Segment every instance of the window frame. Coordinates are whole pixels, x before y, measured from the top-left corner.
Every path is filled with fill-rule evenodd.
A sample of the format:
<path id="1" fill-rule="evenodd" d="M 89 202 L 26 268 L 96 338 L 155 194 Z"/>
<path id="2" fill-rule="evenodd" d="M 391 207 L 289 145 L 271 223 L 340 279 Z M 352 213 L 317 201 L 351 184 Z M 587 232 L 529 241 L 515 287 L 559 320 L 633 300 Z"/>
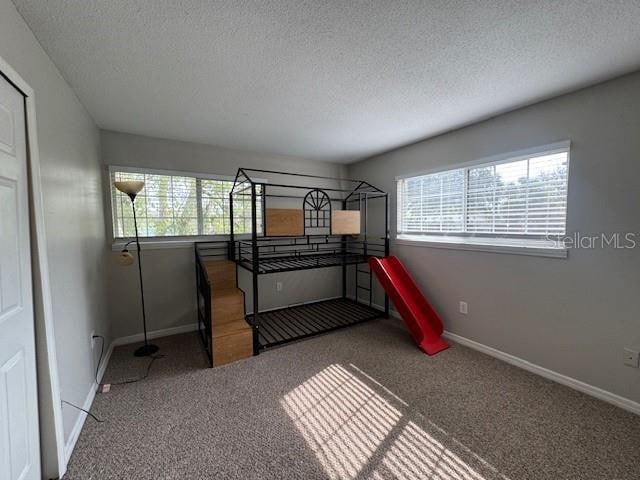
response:
<path id="1" fill-rule="evenodd" d="M 116 236 L 117 212 L 115 203 L 116 199 L 112 182 L 113 176 L 116 172 L 156 175 L 190 177 L 203 180 L 213 180 L 235 182 L 236 176 L 175 170 L 170 170 L 140 167 L 109 165 L 107 169 L 108 173 L 109 200 L 111 212 L 110 219 L 112 250 L 119 251 L 124 245 L 135 237 L 122 237 Z M 227 233 L 207 235 L 196 235 L 150 236 L 140 237 L 141 248 L 146 249 L 175 248 L 191 248 L 194 242 L 204 241 L 223 240 L 231 236 Z M 247 233 L 237 234 L 234 235 L 240 239 L 249 238 L 251 234 Z M 196 203 L 201 204 L 200 188 L 196 187 L 197 191 Z M 255 179 L 256 183 L 268 183 L 262 179 Z M 198 218 L 198 226 L 203 218 Z M 257 235 L 263 235 L 260 230 Z"/>
<path id="2" fill-rule="evenodd" d="M 395 243 L 401 245 L 424 246 L 439 248 L 446 248 L 522 254 L 566 258 L 568 249 L 560 241 L 566 234 L 566 227 L 569 216 L 569 181 L 571 150 L 571 140 L 566 140 L 558 142 L 477 159 L 467 162 L 448 165 L 408 174 L 401 175 L 396 177 L 396 208 L 397 216 L 396 220 Z M 410 178 L 440 173 L 464 168 L 465 174 L 463 204 L 463 223 L 466 229 L 467 215 L 467 204 L 468 178 L 470 169 L 492 165 L 499 165 L 529 159 L 533 157 L 555 154 L 556 153 L 567 153 L 567 179 L 566 183 L 567 201 L 565 212 L 565 234 L 538 234 L 474 232 L 441 232 L 405 233 L 400 230 L 402 219 L 402 203 L 399 194 L 400 182 Z"/>

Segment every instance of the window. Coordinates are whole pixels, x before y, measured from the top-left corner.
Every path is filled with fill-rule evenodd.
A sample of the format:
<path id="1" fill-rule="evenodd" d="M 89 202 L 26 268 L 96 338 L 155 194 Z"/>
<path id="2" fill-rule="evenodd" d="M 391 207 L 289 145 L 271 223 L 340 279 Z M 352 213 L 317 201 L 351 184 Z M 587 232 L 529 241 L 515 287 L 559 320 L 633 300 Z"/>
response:
<path id="1" fill-rule="evenodd" d="M 495 161 L 424 175 L 398 179 L 398 236 L 439 236 L 533 239 L 564 234 L 566 225 L 569 142 L 534 153 L 515 155 Z"/>
<path id="2" fill-rule="evenodd" d="M 145 187 L 136 198 L 135 203 L 139 234 L 142 237 L 162 237 L 208 235 L 224 235 L 230 233 L 230 217 L 229 194 L 233 186 L 232 180 L 157 171 L 148 171 L 112 168 L 110 173 L 111 180 L 114 238 L 127 238 L 135 235 L 131 203 L 128 197 L 113 187 L 113 182 L 117 180 L 140 180 L 145 182 Z M 238 195 L 234 200 L 234 234 L 251 233 L 251 195 Z M 261 197 L 257 196 L 257 213 L 258 231 L 261 231 L 262 217 Z M 257 185 L 257 195 L 261 188 Z"/>
<path id="3" fill-rule="evenodd" d="M 462 168 L 428 175 L 413 177 L 402 180 L 398 182 L 399 214 L 398 233 L 449 232 L 463 232 L 464 195 L 464 182 L 465 172 Z"/>

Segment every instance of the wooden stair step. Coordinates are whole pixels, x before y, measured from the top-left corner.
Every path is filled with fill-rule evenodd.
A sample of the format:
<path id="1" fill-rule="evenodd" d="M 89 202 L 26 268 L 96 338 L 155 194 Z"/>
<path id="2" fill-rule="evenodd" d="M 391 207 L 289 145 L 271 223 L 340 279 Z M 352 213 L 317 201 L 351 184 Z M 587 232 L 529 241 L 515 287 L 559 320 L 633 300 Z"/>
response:
<path id="1" fill-rule="evenodd" d="M 229 327 L 229 331 L 220 332 L 222 326 L 216 327 L 218 331 L 214 330 L 213 343 L 212 347 L 213 353 L 213 364 L 217 366 L 233 362 L 242 359 L 253 356 L 253 333 L 251 328 L 243 319 L 242 322 L 246 326 L 242 327 L 231 324 L 226 325 L 233 325 L 233 328 Z"/>
<path id="2" fill-rule="evenodd" d="M 233 261 L 225 260 L 211 260 L 203 262 L 209 279 L 211 283 L 211 287 L 212 291 L 222 290 L 235 288 L 237 287 L 236 278 L 236 266 Z"/>
<path id="3" fill-rule="evenodd" d="M 242 291 L 236 288 L 232 289 L 225 289 L 212 292 L 211 304 L 212 314 L 212 322 L 214 326 L 220 324 L 229 322 L 238 319 L 245 319 L 244 295 Z"/>
<path id="4" fill-rule="evenodd" d="M 212 330 L 213 335 L 213 339 L 217 339 L 228 335 L 232 335 L 241 332 L 247 331 L 251 331 L 251 326 L 243 319 L 237 319 L 232 321 L 231 321 L 217 325 L 215 329 Z"/>

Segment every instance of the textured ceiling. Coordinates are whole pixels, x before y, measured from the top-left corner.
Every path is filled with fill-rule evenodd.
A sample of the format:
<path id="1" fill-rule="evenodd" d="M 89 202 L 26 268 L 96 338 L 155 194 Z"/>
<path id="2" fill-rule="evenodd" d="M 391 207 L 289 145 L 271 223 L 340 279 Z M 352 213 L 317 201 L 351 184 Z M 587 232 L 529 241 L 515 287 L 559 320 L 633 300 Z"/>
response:
<path id="1" fill-rule="evenodd" d="M 346 162 L 406 144 L 523 105 L 640 68 L 640 0 L 561 0 L 408 1 L 248 0 L 213 1 L 207 0 L 14 0 L 18 9 L 101 128 L 236 148 Z"/>

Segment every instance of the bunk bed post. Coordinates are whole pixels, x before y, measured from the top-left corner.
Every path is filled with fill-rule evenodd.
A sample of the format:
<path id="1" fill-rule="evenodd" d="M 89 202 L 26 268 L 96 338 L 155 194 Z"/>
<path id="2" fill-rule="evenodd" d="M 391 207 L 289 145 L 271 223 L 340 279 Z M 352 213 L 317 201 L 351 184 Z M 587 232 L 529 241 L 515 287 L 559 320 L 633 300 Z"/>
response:
<path id="1" fill-rule="evenodd" d="M 387 192 L 384 196 L 385 202 L 385 224 L 384 228 L 385 234 L 384 244 L 385 256 L 386 257 L 390 255 L 389 237 L 389 197 Z M 384 305 L 385 317 L 389 318 L 389 298 L 385 291 L 384 301 Z"/>
<path id="2" fill-rule="evenodd" d="M 233 188 L 229 195 L 229 206 L 230 228 L 230 239 L 228 247 L 228 260 L 235 262 L 236 257 L 235 252 L 234 228 L 233 207 Z M 235 188 L 235 181 L 234 186 Z"/>
<path id="3" fill-rule="evenodd" d="M 257 240 L 257 211 L 256 184 L 251 181 L 251 215 L 252 229 L 251 233 L 252 243 L 252 271 L 253 293 L 253 314 L 254 356 L 259 353 L 258 331 L 260 322 L 259 317 L 259 298 L 258 283 L 259 261 L 259 252 Z"/>
<path id="4" fill-rule="evenodd" d="M 266 213 L 266 192 L 267 188 L 265 183 L 261 184 L 261 214 L 262 226 L 261 224 L 263 234 L 263 236 L 265 231 Z"/>
<path id="5" fill-rule="evenodd" d="M 368 222 L 367 216 L 368 218 L 368 204 L 369 198 L 367 192 L 364 192 L 364 209 L 363 220 L 364 220 L 363 224 L 364 236 L 364 243 L 363 248 L 364 254 L 366 257 L 368 253 L 367 244 L 367 238 L 368 234 L 367 230 Z"/>
<path id="6" fill-rule="evenodd" d="M 359 297 L 360 299 L 359 292 L 359 277 L 360 271 L 359 266 L 361 265 L 357 262 L 354 266 L 354 270 L 355 276 L 354 275 L 355 289 L 355 301 L 360 304 Z M 358 191 L 358 210 L 362 216 L 363 207 L 362 206 L 362 193 Z M 363 247 L 363 252 L 365 252 L 366 244 L 366 231 L 365 235 L 362 247 Z"/>
<path id="7" fill-rule="evenodd" d="M 364 223 L 364 238 L 363 251 L 365 256 L 368 260 L 368 203 L 369 201 L 368 192 L 364 192 L 364 213 L 363 217 Z M 369 280 L 369 285 L 368 289 L 369 295 L 369 306 L 371 307 L 373 302 L 373 298 L 372 273 L 367 261 L 366 266 L 368 270 Z"/>
<path id="8" fill-rule="evenodd" d="M 342 298 L 347 299 L 347 269 L 346 260 L 347 244 L 346 246 L 347 239 L 347 235 L 341 235 L 341 243 L 342 265 Z M 343 210 L 347 210 L 347 201 L 343 199 L 342 206 Z"/>

